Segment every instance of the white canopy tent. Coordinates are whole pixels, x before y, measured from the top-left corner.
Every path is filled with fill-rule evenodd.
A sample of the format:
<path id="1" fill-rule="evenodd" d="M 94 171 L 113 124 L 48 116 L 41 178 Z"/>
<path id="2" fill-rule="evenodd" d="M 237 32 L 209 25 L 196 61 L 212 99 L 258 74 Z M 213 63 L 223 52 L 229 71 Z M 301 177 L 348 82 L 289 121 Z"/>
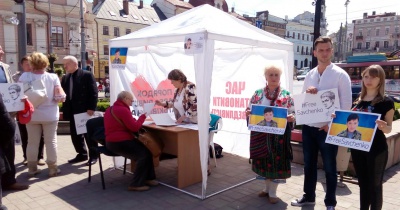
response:
<path id="1" fill-rule="evenodd" d="M 202 171 L 203 183 L 202 194 L 200 198 L 204 199 L 206 194 L 207 178 L 209 113 L 213 112 L 223 117 L 224 125 L 223 131 L 214 136 L 214 140 L 223 146 L 224 150 L 241 156 L 248 157 L 249 139 L 244 112 L 250 98 L 256 89 L 264 87 L 266 82 L 263 73 L 265 65 L 273 64 L 282 68 L 281 85 L 287 89 L 292 91 L 293 65 L 293 45 L 288 41 L 255 27 L 207 4 L 190 10 L 161 22 L 124 36 L 109 41 L 110 48 L 128 48 L 125 67 L 121 70 L 112 67 L 110 71 L 110 80 L 111 102 L 115 101 L 118 93 L 123 90 L 131 90 L 136 97 L 137 95 L 132 88 L 133 84 L 139 77 L 144 78 L 152 89 L 159 90 L 160 84 L 166 79 L 169 72 L 174 69 L 181 69 L 189 79 L 196 84 L 197 90 L 200 158 Z M 201 36 L 203 40 L 200 53 L 188 53 L 183 49 L 184 41 L 189 36 Z M 154 100 L 158 98 L 156 94 L 151 96 L 147 95 L 149 101 Z"/>

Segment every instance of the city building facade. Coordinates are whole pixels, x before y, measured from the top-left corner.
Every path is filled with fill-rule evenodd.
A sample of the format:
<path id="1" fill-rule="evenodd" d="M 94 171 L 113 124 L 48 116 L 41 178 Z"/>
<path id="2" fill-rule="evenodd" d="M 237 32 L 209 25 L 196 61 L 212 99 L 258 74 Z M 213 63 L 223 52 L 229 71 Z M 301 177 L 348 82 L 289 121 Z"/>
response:
<path id="1" fill-rule="evenodd" d="M 96 42 L 95 47 L 96 56 L 93 55 L 94 73 L 95 78 L 100 80 L 108 77 L 109 67 L 109 54 L 110 50 L 108 40 L 125 35 L 161 21 L 154 8 L 148 5 L 144 5 L 142 0 L 135 2 L 128 0 L 94 0 L 92 13 L 89 19 L 93 19 L 95 31 L 96 31 L 95 38 Z"/>
<path id="2" fill-rule="evenodd" d="M 353 43 L 352 48 L 353 55 L 366 55 L 376 53 L 384 53 L 389 54 L 397 49 L 400 49 L 399 45 L 400 35 L 400 16 L 393 12 L 381 14 L 377 14 L 373 11 L 372 15 L 368 15 L 368 13 L 364 13 L 362 19 L 357 19 L 352 21 L 354 25 L 353 38 L 352 36 Z"/>
<path id="3" fill-rule="evenodd" d="M 314 32 L 314 22 L 315 14 L 307 11 L 306 11 L 292 19 L 287 21 L 285 39 L 293 43 L 294 51 L 294 64 L 297 69 L 305 67 L 311 67 L 312 63 Z M 326 27 L 327 27 L 326 19 L 324 18 L 325 8 L 323 5 L 322 10 L 320 29 L 321 35 L 326 35 L 327 31 Z"/>
<path id="4" fill-rule="evenodd" d="M 81 44 L 76 40 L 80 40 L 80 29 L 79 0 L 50 0 L 41 0 L 25 1 L 26 13 L 27 44 L 24 46 L 18 46 L 18 26 L 10 20 L 17 16 L 13 11 L 15 3 L 13 0 L 2 0 L 0 3 L 0 42 L 5 53 L 3 61 L 11 66 L 12 71 L 16 71 L 20 68 L 19 63 L 18 50 L 25 47 L 28 54 L 34 51 L 42 52 L 46 54 L 55 53 L 59 59 L 54 63 L 57 65 L 62 65 L 62 58 L 67 55 L 73 55 L 80 58 Z M 85 6 L 88 4 L 85 0 Z"/>

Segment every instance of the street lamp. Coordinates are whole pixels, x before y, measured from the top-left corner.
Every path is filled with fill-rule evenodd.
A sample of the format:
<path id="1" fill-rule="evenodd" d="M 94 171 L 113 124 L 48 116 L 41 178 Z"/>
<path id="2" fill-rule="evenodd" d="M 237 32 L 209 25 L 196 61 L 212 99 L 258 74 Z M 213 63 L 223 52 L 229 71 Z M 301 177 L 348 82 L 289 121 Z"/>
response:
<path id="1" fill-rule="evenodd" d="M 345 4 L 344 5 L 346 8 L 346 23 L 345 27 L 346 29 L 346 33 L 345 44 L 346 48 L 344 53 L 345 53 L 346 56 L 347 54 L 348 48 L 347 44 L 348 46 L 347 37 L 348 24 L 347 19 L 348 9 L 348 5 L 350 2 L 350 0 L 346 0 Z"/>

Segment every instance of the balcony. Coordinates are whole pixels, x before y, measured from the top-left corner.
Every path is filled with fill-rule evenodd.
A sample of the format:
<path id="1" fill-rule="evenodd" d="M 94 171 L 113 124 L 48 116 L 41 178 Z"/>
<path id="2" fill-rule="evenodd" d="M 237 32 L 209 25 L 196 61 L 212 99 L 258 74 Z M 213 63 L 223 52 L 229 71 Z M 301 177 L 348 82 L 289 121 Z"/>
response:
<path id="1" fill-rule="evenodd" d="M 363 40 L 363 36 L 361 35 L 357 36 L 356 35 L 356 40 Z"/>
<path id="2" fill-rule="evenodd" d="M 392 38 L 400 38 L 400 33 L 393 33 L 392 36 Z"/>

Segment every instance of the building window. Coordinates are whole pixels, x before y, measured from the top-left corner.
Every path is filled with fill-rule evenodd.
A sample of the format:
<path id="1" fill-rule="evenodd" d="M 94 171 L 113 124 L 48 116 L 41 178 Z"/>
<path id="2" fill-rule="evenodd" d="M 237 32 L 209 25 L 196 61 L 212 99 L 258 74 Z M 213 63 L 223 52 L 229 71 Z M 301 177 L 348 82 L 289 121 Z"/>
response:
<path id="1" fill-rule="evenodd" d="M 358 33 L 358 36 L 362 36 L 362 29 L 360 29 Z"/>
<path id="2" fill-rule="evenodd" d="M 297 52 L 299 52 L 299 46 L 297 46 Z"/>
<path id="3" fill-rule="evenodd" d="M 298 40 L 300 40 L 300 33 L 298 33 Z"/>
<path id="4" fill-rule="evenodd" d="M 114 36 L 119 37 L 120 36 L 119 29 L 118 27 L 114 27 Z"/>
<path id="5" fill-rule="evenodd" d="M 290 37 L 290 32 L 288 30 L 287 34 L 287 37 Z"/>
<path id="6" fill-rule="evenodd" d="M 295 39 L 295 32 L 293 32 L 293 34 L 292 38 Z"/>
<path id="7" fill-rule="evenodd" d="M 393 44 L 396 49 L 399 45 L 398 44 L 398 40 L 394 40 L 394 44 Z"/>
<path id="8" fill-rule="evenodd" d="M 221 8 L 219 3 L 217 3 L 216 7 L 219 9 L 221 9 Z"/>
<path id="9" fill-rule="evenodd" d="M 302 46 L 301 50 L 301 54 L 304 54 L 304 46 Z"/>
<path id="10" fill-rule="evenodd" d="M 27 45 L 32 45 L 32 24 L 26 24 L 27 36 Z"/>
<path id="11" fill-rule="evenodd" d="M 294 64 L 297 68 L 298 62 L 298 60 L 294 60 Z"/>
<path id="12" fill-rule="evenodd" d="M 108 26 L 103 26 L 103 35 L 109 35 L 109 30 Z"/>
<path id="13" fill-rule="evenodd" d="M 302 36 L 302 40 L 304 40 L 305 35 L 303 33 Z"/>
<path id="14" fill-rule="evenodd" d="M 367 36 L 370 36 L 371 34 L 371 29 L 368 29 L 367 34 Z"/>
<path id="15" fill-rule="evenodd" d="M 389 42 L 388 41 L 384 41 L 384 48 L 388 48 L 389 46 Z"/>
<path id="16" fill-rule="evenodd" d="M 131 33 L 131 29 L 126 29 L 126 34 L 130 34 Z"/>
<path id="17" fill-rule="evenodd" d="M 370 42 L 366 42 L 366 49 L 370 49 Z"/>
<path id="18" fill-rule="evenodd" d="M 104 45 L 104 47 L 103 45 L 104 55 L 109 55 L 109 46 L 108 45 Z"/>
<path id="19" fill-rule="evenodd" d="M 376 41 L 375 44 L 375 48 L 378 48 L 379 46 L 379 41 Z"/>
<path id="20" fill-rule="evenodd" d="M 399 27 L 397 25 L 395 28 L 395 33 L 399 33 Z"/>
<path id="21" fill-rule="evenodd" d="M 51 43 L 53 47 L 63 47 L 63 29 L 62 27 L 54 26 L 56 27 L 52 27 L 52 32 Z"/>
<path id="22" fill-rule="evenodd" d="M 376 29 L 376 36 L 379 36 L 379 29 Z"/>
<path id="23" fill-rule="evenodd" d="M 309 41 L 309 35 L 307 35 L 307 41 Z"/>
<path id="24" fill-rule="evenodd" d="M 357 49 L 361 49 L 362 43 L 357 43 Z"/>
<path id="25" fill-rule="evenodd" d="M 308 55 L 308 47 L 306 47 L 306 55 Z"/>
<path id="26" fill-rule="evenodd" d="M 385 35 L 388 35 L 389 33 L 389 28 L 386 28 L 385 31 Z"/>

